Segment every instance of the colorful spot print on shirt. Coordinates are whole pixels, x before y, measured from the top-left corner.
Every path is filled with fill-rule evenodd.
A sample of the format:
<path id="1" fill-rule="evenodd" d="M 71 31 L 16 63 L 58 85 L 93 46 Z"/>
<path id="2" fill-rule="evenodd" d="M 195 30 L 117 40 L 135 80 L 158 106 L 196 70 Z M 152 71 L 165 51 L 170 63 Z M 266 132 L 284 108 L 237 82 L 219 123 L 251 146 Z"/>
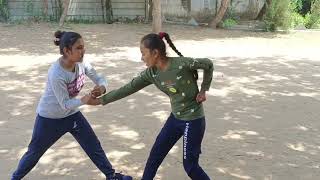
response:
<path id="1" fill-rule="evenodd" d="M 84 85 L 85 80 L 85 76 L 86 75 L 82 74 L 80 75 L 73 81 L 69 83 L 67 83 L 67 89 L 70 97 L 74 97 L 78 95 Z"/>
<path id="2" fill-rule="evenodd" d="M 175 88 L 171 87 L 169 89 L 170 92 L 174 93 L 178 92 L 177 91 Z"/>
<path id="3" fill-rule="evenodd" d="M 167 81 L 161 82 L 161 85 L 165 86 L 165 88 L 167 88 L 169 92 L 173 93 L 177 93 L 177 89 L 175 87 L 176 83 L 171 80 L 165 80 Z"/>
<path id="4" fill-rule="evenodd" d="M 190 63 L 190 67 L 193 67 L 195 64 L 196 63 L 200 62 L 194 59 L 192 63 L 191 65 Z"/>

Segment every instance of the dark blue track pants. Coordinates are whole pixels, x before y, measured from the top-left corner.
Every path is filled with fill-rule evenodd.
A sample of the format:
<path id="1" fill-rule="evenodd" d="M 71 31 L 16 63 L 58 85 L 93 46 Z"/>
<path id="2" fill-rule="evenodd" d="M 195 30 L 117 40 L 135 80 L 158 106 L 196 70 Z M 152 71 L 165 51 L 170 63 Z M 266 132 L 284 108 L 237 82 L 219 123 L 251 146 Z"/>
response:
<path id="1" fill-rule="evenodd" d="M 27 151 L 23 156 L 20 161 L 17 169 L 12 176 L 12 180 L 19 180 L 23 178 L 37 163 L 43 154 L 62 136 L 67 132 L 71 133 L 81 146 L 82 148 L 94 163 L 106 176 L 108 176 L 114 173 L 114 169 L 113 169 L 104 152 L 98 139 L 90 125 L 80 111 L 76 113 L 65 118 L 59 119 L 51 119 L 42 117 L 38 115 L 36 118 L 31 141 L 28 147 Z"/>
<path id="2" fill-rule="evenodd" d="M 205 130 L 205 118 L 201 118 L 190 121 L 185 121 L 175 118 L 173 114 L 171 113 L 164 126 L 157 137 L 155 142 L 152 148 L 148 159 L 146 165 L 143 176 L 143 180 L 153 180 L 156 174 L 158 168 L 167 154 L 177 141 L 183 136 L 183 165 L 185 170 L 189 177 L 193 180 L 207 180 L 211 179 L 208 176 L 199 165 L 199 156 L 201 152 L 201 144 Z M 171 179 L 168 177 L 164 179 Z"/>

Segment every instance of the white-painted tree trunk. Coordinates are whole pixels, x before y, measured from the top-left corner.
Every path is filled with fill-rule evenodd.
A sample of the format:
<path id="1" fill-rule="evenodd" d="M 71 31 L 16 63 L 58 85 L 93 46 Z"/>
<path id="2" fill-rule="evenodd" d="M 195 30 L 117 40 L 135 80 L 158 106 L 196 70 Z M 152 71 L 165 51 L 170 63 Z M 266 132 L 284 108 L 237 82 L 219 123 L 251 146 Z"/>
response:
<path id="1" fill-rule="evenodd" d="M 161 0 L 154 0 L 152 1 L 153 5 L 153 15 L 152 30 L 155 34 L 156 33 L 160 32 L 162 28 L 162 24 L 161 9 Z"/>

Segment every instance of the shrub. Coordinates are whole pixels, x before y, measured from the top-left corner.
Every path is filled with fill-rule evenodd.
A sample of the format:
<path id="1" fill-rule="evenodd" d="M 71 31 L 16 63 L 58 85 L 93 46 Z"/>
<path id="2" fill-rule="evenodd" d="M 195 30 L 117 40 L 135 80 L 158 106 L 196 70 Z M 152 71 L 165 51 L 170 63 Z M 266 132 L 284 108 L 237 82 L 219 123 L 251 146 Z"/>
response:
<path id="1" fill-rule="evenodd" d="M 229 18 L 227 19 L 225 19 L 222 23 L 222 27 L 225 28 L 229 28 L 237 24 L 237 21 L 233 20 L 235 19 Z"/>
<path id="2" fill-rule="evenodd" d="M 316 28 L 320 26 L 320 0 L 314 0 L 311 6 L 311 8 L 310 13 L 307 14 L 305 18 L 306 23 L 305 24 L 307 28 Z"/>
<path id="3" fill-rule="evenodd" d="M 271 4 L 267 9 L 267 11 L 264 21 L 266 25 L 266 30 L 269 31 L 274 31 L 278 29 L 288 30 L 292 25 L 292 19 L 291 15 L 292 11 L 292 8 L 290 4 L 290 0 L 273 0 Z"/>

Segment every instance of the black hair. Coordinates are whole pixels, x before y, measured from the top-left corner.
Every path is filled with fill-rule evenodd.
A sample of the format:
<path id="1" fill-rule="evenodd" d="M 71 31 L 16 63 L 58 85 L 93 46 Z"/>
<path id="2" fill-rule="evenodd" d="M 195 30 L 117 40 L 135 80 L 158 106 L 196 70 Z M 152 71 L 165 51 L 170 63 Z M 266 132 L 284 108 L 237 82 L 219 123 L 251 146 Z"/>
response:
<path id="1" fill-rule="evenodd" d="M 59 46 L 60 52 L 60 54 L 64 55 L 63 51 L 64 47 L 71 49 L 71 48 L 75 43 L 78 39 L 82 38 L 82 36 L 78 33 L 74 32 L 56 31 L 54 34 L 55 38 L 54 43 L 56 46 Z"/>
<path id="2" fill-rule="evenodd" d="M 161 32 L 158 34 L 151 33 L 145 36 L 141 39 L 141 43 L 143 43 L 144 47 L 150 49 L 151 51 L 156 49 L 159 50 L 160 56 L 165 57 L 167 56 L 166 51 L 166 46 L 163 40 L 162 40 L 164 37 L 170 47 L 172 48 L 172 50 L 176 52 L 176 54 L 180 56 L 180 57 L 184 57 L 183 56 L 180 51 L 177 50 L 177 49 L 170 38 L 169 34 L 164 32 Z M 198 78 L 198 74 L 197 70 L 194 70 L 194 76 L 197 80 Z"/>

